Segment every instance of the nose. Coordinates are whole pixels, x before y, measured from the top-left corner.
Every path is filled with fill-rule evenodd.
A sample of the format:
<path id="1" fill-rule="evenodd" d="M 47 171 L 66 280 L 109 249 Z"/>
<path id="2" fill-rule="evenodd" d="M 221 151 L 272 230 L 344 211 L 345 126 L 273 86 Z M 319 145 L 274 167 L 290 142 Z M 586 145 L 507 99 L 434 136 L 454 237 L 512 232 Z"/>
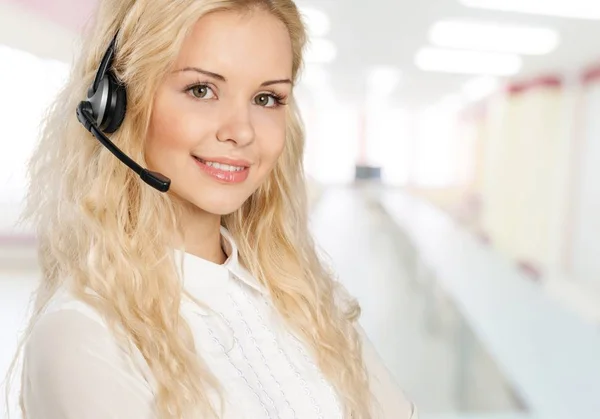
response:
<path id="1" fill-rule="evenodd" d="M 248 106 L 239 106 L 235 107 L 231 107 L 224 113 L 222 121 L 217 132 L 217 139 L 222 142 L 232 141 L 241 147 L 245 146 L 253 142 L 255 137 L 255 131 L 250 114 L 250 110 Z"/>

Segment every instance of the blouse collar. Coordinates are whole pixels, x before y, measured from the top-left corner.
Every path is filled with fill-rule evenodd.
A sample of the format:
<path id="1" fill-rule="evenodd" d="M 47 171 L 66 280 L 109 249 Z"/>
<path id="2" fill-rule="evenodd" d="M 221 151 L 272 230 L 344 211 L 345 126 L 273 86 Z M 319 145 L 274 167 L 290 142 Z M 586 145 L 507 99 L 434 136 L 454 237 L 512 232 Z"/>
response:
<path id="1" fill-rule="evenodd" d="M 238 281 L 264 295 L 268 294 L 267 289 L 239 262 L 238 249 L 232 234 L 225 227 L 221 226 L 220 229 L 222 246 L 227 258 L 224 264 L 218 264 L 189 253 L 185 253 L 181 251 L 176 251 L 177 262 L 183 269 L 183 278 L 184 288 L 196 298 L 206 301 L 207 297 L 209 298 L 211 291 L 225 290 L 229 285 L 231 281 Z"/>

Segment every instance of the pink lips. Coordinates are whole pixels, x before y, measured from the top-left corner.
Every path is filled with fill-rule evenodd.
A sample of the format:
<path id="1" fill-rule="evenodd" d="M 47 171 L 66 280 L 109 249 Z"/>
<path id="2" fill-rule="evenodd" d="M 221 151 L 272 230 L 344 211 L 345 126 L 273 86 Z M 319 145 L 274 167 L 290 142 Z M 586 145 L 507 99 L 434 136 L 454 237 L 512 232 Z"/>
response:
<path id="1" fill-rule="evenodd" d="M 204 160 L 194 156 L 194 160 L 201 170 L 210 176 L 222 182 L 234 184 L 235 183 L 240 183 L 246 180 L 249 174 L 249 163 L 244 161 L 227 159 L 221 158 L 213 160 L 207 160 L 209 161 L 244 168 L 242 170 L 236 171 L 222 170 L 222 169 L 207 165 Z"/>

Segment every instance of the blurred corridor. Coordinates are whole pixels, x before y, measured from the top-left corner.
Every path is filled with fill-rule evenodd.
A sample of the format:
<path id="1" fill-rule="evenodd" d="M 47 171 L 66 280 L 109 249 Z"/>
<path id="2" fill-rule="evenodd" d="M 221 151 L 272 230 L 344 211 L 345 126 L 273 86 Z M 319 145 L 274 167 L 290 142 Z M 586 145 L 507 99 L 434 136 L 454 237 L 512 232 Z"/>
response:
<path id="1" fill-rule="evenodd" d="M 437 290 L 416 282 L 410 245 L 398 234 L 398 230 L 377 199 L 377 189 L 340 188 L 327 191 L 315 211 L 313 225 L 316 238 L 330 257 L 340 279 L 354 296 L 358 296 L 363 311 L 362 324 L 397 380 L 429 417 L 446 412 L 478 412 L 493 413 L 518 410 L 519 406 L 504 378 L 447 297 L 429 295 Z"/>

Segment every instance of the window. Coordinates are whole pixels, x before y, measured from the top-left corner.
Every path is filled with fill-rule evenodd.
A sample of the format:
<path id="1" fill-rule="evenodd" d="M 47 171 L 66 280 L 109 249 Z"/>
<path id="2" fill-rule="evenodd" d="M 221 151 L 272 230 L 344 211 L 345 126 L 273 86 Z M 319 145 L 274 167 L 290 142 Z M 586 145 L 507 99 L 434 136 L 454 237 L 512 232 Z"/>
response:
<path id="1" fill-rule="evenodd" d="M 0 232 L 11 230 L 20 210 L 20 204 L 25 194 L 26 182 L 26 164 L 39 135 L 41 122 L 45 111 L 65 82 L 69 71 L 69 65 L 57 61 L 42 59 L 26 52 L 0 45 L 0 93 L 0 139 L 3 150 L 0 154 Z"/>

